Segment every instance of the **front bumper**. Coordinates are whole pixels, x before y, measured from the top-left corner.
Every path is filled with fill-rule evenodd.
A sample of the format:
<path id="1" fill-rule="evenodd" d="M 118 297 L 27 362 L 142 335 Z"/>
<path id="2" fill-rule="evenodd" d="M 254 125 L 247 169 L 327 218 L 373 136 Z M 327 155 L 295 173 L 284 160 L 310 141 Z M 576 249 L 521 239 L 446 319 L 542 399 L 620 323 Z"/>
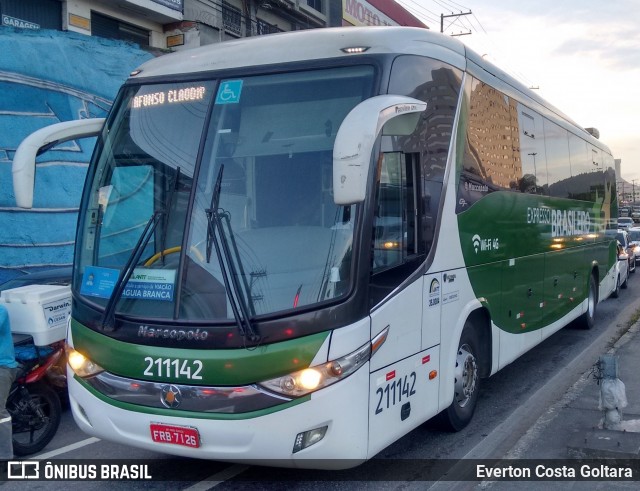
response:
<path id="1" fill-rule="evenodd" d="M 283 405 L 284 409 L 272 408 L 268 411 L 240 414 L 189 413 L 177 410 L 152 408 L 114 400 L 91 391 L 68 370 L 70 403 L 76 424 L 85 432 L 99 438 L 158 452 L 194 458 L 285 467 L 316 468 L 348 468 L 359 464 L 368 458 L 368 413 L 369 363 L 344 380 L 312 394 L 308 400 L 295 405 Z M 198 449 L 174 444 L 153 442 L 150 427 L 152 423 L 196 428 L 200 437 Z M 324 439 L 296 453 L 292 453 L 297 434 L 324 426 L 328 427 Z"/>

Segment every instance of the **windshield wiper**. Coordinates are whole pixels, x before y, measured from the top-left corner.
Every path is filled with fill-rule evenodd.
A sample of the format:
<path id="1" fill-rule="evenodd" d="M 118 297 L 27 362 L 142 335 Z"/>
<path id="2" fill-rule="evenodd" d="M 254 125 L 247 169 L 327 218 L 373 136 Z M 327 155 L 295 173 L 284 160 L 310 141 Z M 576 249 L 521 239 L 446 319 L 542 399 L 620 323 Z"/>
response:
<path id="1" fill-rule="evenodd" d="M 163 266 L 165 265 L 165 257 L 164 252 L 166 249 L 166 239 L 168 231 L 169 217 L 169 212 L 164 215 L 163 227 L 161 235 L 160 243 L 161 259 Z M 173 200 L 174 193 L 177 191 L 179 185 L 179 181 L 181 173 L 181 168 L 177 166 L 176 170 L 176 174 L 173 182 L 169 190 L 169 194 L 166 202 L 169 208 Z"/>
<path id="2" fill-rule="evenodd" d="M 210 262 L 212 245 L 214 247 L 227 293 L 238 329 L 242 336 L 248 336 L 252 342 L 260 341 L 260 337 L 251 323 L 251 313 L 256 314 L 251 301 L 251 294 L 231 227 L 229 214 L 219 208 L 222 178 L 225 166 L 221 163 L 212 195 L 210 207 L 205 210 L 207 218 L 206 261 Z M 240 270 L 240 275 L 243 280 L 246 294 L 246 299 L 238 279 L 238 274 L 230 245 L 224 230 L 223 218 L 226 224 L 232 241 L 233 251 Z"/>
<path id="3" fill-rule="evenodd" d="M 175 177 L 164 205 L 164 209 L 158 210 L 154 212 L 147 222 L 143 231 L 136 244 L 129 255 L 128 259 L 115 284 L 104 311 L 101 321 L 101 326 L 104 331 L 115 331 L 115 311 L 116 305 L 122 294 L 146 247 L 162 217 L 168 217 L 170 207 L 173 200 L 174 192 L 177 188 L 180 174 L 180 168 L 177 168 Z M 161 238 L 161 251 L 164 251 L 164 244 L 166 237 L 166 228 L 167 222 L 165 222 L 165 229 Z"/>
<path id="4" fill-rule="evenodd" d="M 115 309 L 117 302 L 120 298 L 146 246 L 153 234 L 161 217 L 165 214 L 164 210 L 155 211 L 149 219 L 138 241 L 134 247 L 126 263 L 117 280 L 104 311 L 101 322 L 102 329 L 106 331 L 115 331 Z"/>

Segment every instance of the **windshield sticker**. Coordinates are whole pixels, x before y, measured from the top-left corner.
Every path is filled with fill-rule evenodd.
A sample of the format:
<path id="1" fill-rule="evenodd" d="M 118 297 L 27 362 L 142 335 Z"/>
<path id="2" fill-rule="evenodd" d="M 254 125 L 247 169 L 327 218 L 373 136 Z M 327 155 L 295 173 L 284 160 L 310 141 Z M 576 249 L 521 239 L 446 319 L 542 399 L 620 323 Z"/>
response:
<path id="1" fill-rule="evenodd" d="M 98 192 L 98 203 L 105 211 L 109 202 L 110 196 L 113 190 L 113 185 L 108 185 L 100 188 Z"/>
<path id="2" fill-rule="evenodd" d="M 176 274 L 176 270 L 164 270 L 141 268 L 135 269 L 122 294 L 122 298 L 137 298 L 147 300 L 173 301 L 174 295 L 174 286 Z"/>
<path id="3" fill-rule="evenodd" d="M 230 80 L 221 83 L 217 94 L 215 104 L 228 104 L 239 103 L 242 90 L 243 82 L 242 80 Z"/>
<path id="4" fill-rule="evenodd" d="M 174 295 L 174 286 L 176 274 L 176 270 L 164 270 L 136 268 L 122 293 L 122 298 L 137 298 L 147 300 L 173 301 Z M 121 271 L 115 269 L 93 266 L 89 266 L 85 270 L 80 291 L 84 295 L 105 298 L 109 298 L 113 291 Z"/>
<path id="5" fill-rule="evenodd" d="M 105 298 L 109 298 L 110 297 L 119 276 L 119 270 L 94 266 L 87 266 L 84 272 L 80 292 L 83 295 Z"/>

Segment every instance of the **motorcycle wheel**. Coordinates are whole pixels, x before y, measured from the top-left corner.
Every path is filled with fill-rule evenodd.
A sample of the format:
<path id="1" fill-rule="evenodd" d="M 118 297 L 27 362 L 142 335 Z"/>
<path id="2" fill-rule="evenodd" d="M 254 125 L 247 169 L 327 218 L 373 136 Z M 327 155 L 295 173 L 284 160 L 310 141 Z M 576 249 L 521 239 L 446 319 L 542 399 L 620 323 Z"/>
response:
<path id="1" fill-rule="evenodd" d="M 59 397 L 53 389 L 42 383 L 26 385 L 30 401 L 18 391 L 16 396 L 7 401 L 7 409 L 12 416 L 13 448 L 15 456 L 23 456 L 35 453 L 43 449 L 53 438 L 59 426 L 61 415 L 61 405 Z"/>

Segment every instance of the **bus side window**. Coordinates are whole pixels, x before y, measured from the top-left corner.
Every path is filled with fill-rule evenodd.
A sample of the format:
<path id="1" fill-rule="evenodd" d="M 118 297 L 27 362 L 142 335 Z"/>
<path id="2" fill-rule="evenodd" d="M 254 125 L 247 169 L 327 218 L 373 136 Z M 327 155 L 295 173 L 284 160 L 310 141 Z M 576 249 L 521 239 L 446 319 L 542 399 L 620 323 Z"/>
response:
<path id="1" fill-rule="evenodd" d="M 373 237 L 373 257 L 372 272 L 375 273 L 404 264 L 410 258 L 418 254 L 420 241 L 419 234 L 421 228 L 417 223 L 419 214 L 418 209 L 418 160 L 416 155 L 397 152 L 383 153 L 378 169 Z"/>
<path id="2" fill-rule="evenodd" d="M 524 193 L 535 194 L 548 195 L 548 188 L 547 165 L 542 117 L 535 112 L 519 104 L 520 108 L 518 122 L 520 129 L 519 141 L 520 143 L 520 156 L 522 168 L 522 173 L 517 182 L 518 190 Z"/>

